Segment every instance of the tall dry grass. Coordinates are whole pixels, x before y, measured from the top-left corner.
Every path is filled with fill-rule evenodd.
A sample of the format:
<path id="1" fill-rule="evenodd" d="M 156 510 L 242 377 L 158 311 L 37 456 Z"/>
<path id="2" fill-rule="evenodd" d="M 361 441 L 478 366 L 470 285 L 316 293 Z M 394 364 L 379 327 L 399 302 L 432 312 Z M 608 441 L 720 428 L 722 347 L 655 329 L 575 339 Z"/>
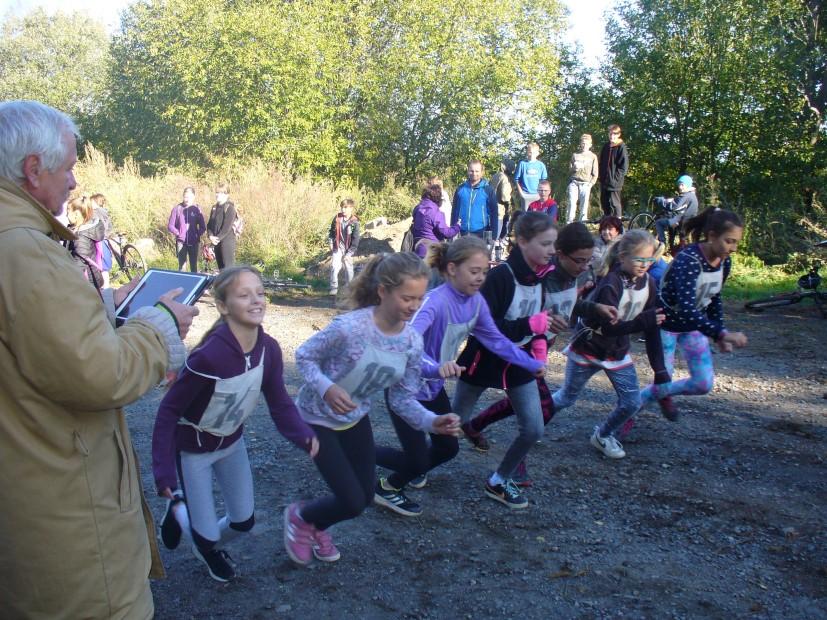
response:
<path id="1" fill-rule="evenodd" d="M 137 165 L 129 161 L 118 167 L 103 153 L 89 145 L 76 168 L 78 183 L 77 193 L 101 193 L 106 196 L 115 228 L 126 233 L 130 239 L 151 238 L 159 254 L 149 260 L 154 263 L 170 264 L 174 253 L 174 241 L 166 229 L 171 208 L 180 202 L 184 187 L 193 186 L 196 192 L 196 200 L 207 221 L 214 198 L 214 185 L 226 179 L 230 186 L 230 198 L 242 212 L 245 230 L 239 239 L 238 260 L 274 266 L 298 267 L 325 248 L 328 228 L 342 198 L 351 197 L 357 201 L 357 213 L 363 222 L 383 215 L 393 222 L 408 217 L 417 200 L 414 195 L 402 188 L 390 186 L 378 192 L 305 177 L 294 177 L 260 162 L 234 165 L 232 173 L 209 171 L 198 177 L 174 171 L 158 176 L 142 176 Z"/>

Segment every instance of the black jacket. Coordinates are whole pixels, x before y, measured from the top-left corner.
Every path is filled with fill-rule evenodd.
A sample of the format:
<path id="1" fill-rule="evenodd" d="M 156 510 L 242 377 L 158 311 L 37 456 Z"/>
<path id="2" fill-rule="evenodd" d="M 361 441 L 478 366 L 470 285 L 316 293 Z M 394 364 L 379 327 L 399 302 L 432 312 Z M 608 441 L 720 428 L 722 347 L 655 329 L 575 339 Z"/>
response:
<path id="1" fill-rule="evenodd" d="M 219 237 L 219 243 L 223 242 L 225 239 L 235 241 L 233 230 L 233 225 L 236 218 L 236 209 L 234 205 L 230 200 L 222 205 L 215 204 L 211 210 L 207 227 L 208 235 Z"/>
<path id="2" fill-rule="evenodd" d="M 589 296 L 592 301 L 612 306 L 618 308 L 621 318 L 628 316 L 630 320 L 622 320 L 613 325 L 609 321 L 599 318 L 582 318 L 578 325 L 578 335 L 571 344 L 571 349 L 576 353 L 601 360 L 622 360 L 630 350 L 630 334 L 644 332 L 648 359 L 655 374 L 655 383 L 669 382 L 670 378 L 665 365 L 659 326 L 656 324 L 657 296 L 657 286 L 653 278 L 648 274 L 632 282 L 616 265 L 606 276 L 602 278 L 593 293 Z M 643 308 L 632 309 L 621 306 L 624 289 L 639 291 L 648 288 L 648 294 Z"/>
<path id="3" fill-rule="evenodd" d="M 621 141 L 618 145 L 614 146 L 607 142 L 602 147 L 599 157 L 599 164 L 598 169 L 599 181 L 602 188 L 616 191 L 622 189 L 625 177 L 628 171 L 629 165 L 628 151 L 625 142 Z"/>

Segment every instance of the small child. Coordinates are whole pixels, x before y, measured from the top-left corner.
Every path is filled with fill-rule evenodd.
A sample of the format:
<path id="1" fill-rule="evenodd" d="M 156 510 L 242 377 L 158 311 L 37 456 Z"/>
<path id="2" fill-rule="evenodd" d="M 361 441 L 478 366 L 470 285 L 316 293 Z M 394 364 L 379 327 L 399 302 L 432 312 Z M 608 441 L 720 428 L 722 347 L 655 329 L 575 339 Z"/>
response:
<path id="1" fill-rule="evenodd" d="M 175 549 L 181 541 L 182 527 L 176 516 L 184 500 L 176 474 L 176 461 L 181 475 L 181 488 L 185 491 L 194 555 L 207 566 L 210 576 L 217 581 L 226 582 L 236 577 L 230 556 L 217 546 L 251 530 L 254 524 L 253 480 L 243 434 L 243 422 L 256 408 L 260 393 L 264 394 L 271 416 L 280 432 L 297 446 L 315 457 L 318 451 L 318 442 L 312 430 L 300 417 L 284 386 L 282 353 L 278 343 L 263 331 L 261 325 L 265 314 L 266 296 L 259 271 L 249 266 L 235 266 L 221 271 L 212 284 L 216 307 L 221 316 L 190 355 L 182 371 L 161 402 L 152 437 L 153 473 L 159 494 L 169 499 L 161 527 L 161 538 L 166 548 Z M 213 474 L 218 479 L 227 513 L 220 519 L 216 519 L 213 491 Z"/>
<path id="2" fill-rule="evenodd" d="M 528 211 L 529 204 L 539 199 L 538 189 L 540 181 L 544 180 L 548 178 L 547 170 L 545 165 L 537 159 L 540 153 L 540 149 L 537 143 L 532 142 L 527 145 L 526 150 L 527 160 L 520 161 L 514 175 L 514 180 L 521 203 L 521 207 L 523 211 Z"/>
<path id="3" fill-rule="evenodd" d="M 490 351 L 508 362 L 533 373 L 544 370 L 545 360 L 536 361 L 509 340 L 497 329 L 485 300 L 479 291 L 488 271 L 488 248 L 484 241 L 469 235 L 451 243 L 438 243 L 430 246 L 427 263 L 438 271 L 446 282 L 431 291 L 410 323 L 422 335 L 425 345 L 422 361 L 422 375 L 427 379 L 416 396 L 420 403 L 431 412 L 444 414 L 451 412 L 451 404 L 443 386 L 448 377 L 458 377 L 464 369 L 455 362 L 459 347 L 471 333 Z M 393 471 L 387 478 L 379 478 L 374 502 L 405 516 L 415 516 L 421 513 L 419 505 L 407 498 L 404 491 L 405 486 L 439 465 L 454 458 L 458 451 L 458 442 L 455 437 L 432 434 L 429 443 L 425 434 L 413 428 L 389 406 L 390 416 L 402 448 L 377 447 L 377 464 Z"/>
<path id="4" fill-rule="evenodd" d="M 75 259 L 82 268 L 90 281 L 98 288 L 103 287 L 103 278 L 101 273 L 102 261 L 101 249 L 99 245 L 104 239 L 105 231 L 105 224 L 94 215 L 94 205 L 91 199 L 86 195 L 69 201 L 67 205 L 67 216 L 70 223 L 70 228 L 78 238 L 72 242 Z"/>
<path id="5" fill-rule="evenodd" d="M 104 226 L 104 239 L 98 242 L 101 256 L 101 274 L 103 282 L 102 287 L 109 288 L 110 277 L 110 273 L 113 261 L 112 251 L 109 245 L 106 241 L 110 236 L 112 232 L 112 223 L 111 218 L 107 209 L 107 200 L 103 194 L 98 193 L 91 196 L 91 200 L 93 204 L 93 215 L 103 222 Z"/>
<path id="6" fill-rule="evenodd" d="M 423 339 L 408 323 L 422 302 L 430 271 L 418 256 L 410 252 L 375 255 L 350 286 L 350 304 L 356 310 L 339 316 L 296 350 L 296 364 L 305 381 L 296 400 L 302 417 L 310 424 L 319 440 L 320 450 L 314 462 L 333 494 L 318 499 L 290 504 L 284 512 L 284 541 L 287 554 L 296 564 L 307 565 L 314 558 L 327 562 L 337 561 L 341 556 L 327 529 L 336 523 L 357 517 L 374 499 L 376 461 L 373 434 L 368 416 L 374 396 L 387 388 L 389 406 L 413 428 L 441 435 L 460 436 L 459 419 L 454 414 L 434 415 L 415 399 L 421 383 L 420 367 L 423 353 Z"/>
<path id="7" fill-rule="evenodd" d="M 617 308 L 619 317 L 616 323 L 605 319 L 593 320 L 581 320 L 573 340 L 563 352 L 568 358 L 563 386 L 553 394 L 554 409 L 559 411 L 574 404 L 588 381 L 596 372 L 604 371 L 615 389 L 618 398 L 616 407 L 602 425 L 595 427 L 590 444 L 610 458 L 624 458 L 625 452 L 614 434 L 640 409 L 640 392 L 634 363 L 629 354 L 631 333 L 644 331 L 646 339 L 647 354 L 658 384 L 669 382 L 670 378 L 665 367 L 659 328 L 665 317 L 662 310 L 657 307 L 657 286 L 647 271 L 655 261 L 656 240 L 645 230 L 636 229 L 627 232 L 610 246 L 600 273 L 600 283 L 590 296 L 593 301 Z"/>
<path id="8" fill-rule="evenodd" d="M 328 240 L 331 251 L 330 295 L 338 295 L 339 273 L 344 265 L 346 275 L 346 283 L 350 283 L 354 275 L 352 259 L 358 248 L 360 238 L 359 221 L 354 212 L 356 202 L 352 199 L 348 198 L 341 201 L 339 207 L 339 213 L 334 217 L 329 230 Z"/>
<path id="9" fill-rule="evenodd" d="M 556 225 L 558 221 L 558 205 L 552 196 L 551 184 L 548 180 L 544 180 L 539 183 L 537 191 L 539 198 L 528 206 L 528 211 L 540 211 L 546 213 L 551 217 Z"/>

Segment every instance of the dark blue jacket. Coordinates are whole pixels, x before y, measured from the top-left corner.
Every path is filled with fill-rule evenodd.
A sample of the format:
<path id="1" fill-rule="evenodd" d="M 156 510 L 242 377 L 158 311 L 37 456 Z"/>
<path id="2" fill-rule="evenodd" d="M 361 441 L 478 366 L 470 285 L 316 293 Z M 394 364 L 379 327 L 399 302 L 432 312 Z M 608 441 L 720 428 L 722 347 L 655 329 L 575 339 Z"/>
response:
<path id="1" fill-rule="evenodd" d="M 482 179 L 477 186 L 472 188 L 467 179 L 454 193 L 451 218 L 452 227 L 460 222 L 460 229 L 463 234 L 471 232 L 493 231 L 497 229 L 497 202 L 495 193 L 486 180 Z"/>

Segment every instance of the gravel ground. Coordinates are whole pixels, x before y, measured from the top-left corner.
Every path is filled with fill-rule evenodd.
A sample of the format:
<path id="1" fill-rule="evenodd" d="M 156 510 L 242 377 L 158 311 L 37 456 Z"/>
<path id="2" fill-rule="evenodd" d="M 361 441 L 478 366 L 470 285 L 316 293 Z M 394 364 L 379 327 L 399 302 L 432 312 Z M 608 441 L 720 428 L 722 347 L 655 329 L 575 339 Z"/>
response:
<path id="1" fill-rule="evenodd" d="M 751 345 L 735 354 L 716 354 L 717 387 L 709 397 L 680 397 L 681 420 L 672 424 L 653 412 L 644 413 L 624 445 L 628 457 L 614 462 L 588 445 L 590 431 L 611 409 L 613 392 L 603 376 L 593 378 L 579 403 L 557 416 L 527 460 L 535 485 L 527 491 L 530 509 L 512 512 L 485 497 L 481 486 L 516 432 L 513 418 L 491 427 L 492 451 L 481 455 L 465 443 L 457 459 L 433 472 L 426 488 L 409 494 L 424 506 L 421 518 L 404 518 L 376 506 L 331 530 L 343 556 L 338 563 L 295 567 L 282 548 L 282 511 L 287 502 L 327 492 L 311 460 L 279 436 L 262 405 L 248 423 L 246 433 L 256 486 L 256 525 L 252 533 L 228 547 L 240 574 L 232 584 L 215 583 L 183 544 L 174 552 L 162 550 L 169 577 L 152 584 L 159 618 L 827 618 L 827 555 L 825 551 L 827 356 L 827 324 L 808 306 L 751 316 L 733 304 L 727 309 L 730 327 L 747 332 Z M 293 363 L 295 348 L 337 313 L 327 297 L 280 296 L 269 306 L 266 328 L 284 348 L 288 389 L 295 396 L 300 380 Z M 158 389 L 128 408 L 128 418 L 144 469 L 143 478 L 154 513 L 161 516 L 164 502 L 155 496 L 150 469 L 152 423 L 162 392 Z M 382 403 L 371 412 L 377 443 L 397 444 Z M 552 387 L 560 384 L 565 360 L 557 351 L 551 355 L 547 380 Z M 207 301 L 187 343 L 193 344 L 216 315 Z M 641 344 L 635 343 L 641 381 L 651 378 Z M 485 406 L 501 395 L 489 390 Z"/>

